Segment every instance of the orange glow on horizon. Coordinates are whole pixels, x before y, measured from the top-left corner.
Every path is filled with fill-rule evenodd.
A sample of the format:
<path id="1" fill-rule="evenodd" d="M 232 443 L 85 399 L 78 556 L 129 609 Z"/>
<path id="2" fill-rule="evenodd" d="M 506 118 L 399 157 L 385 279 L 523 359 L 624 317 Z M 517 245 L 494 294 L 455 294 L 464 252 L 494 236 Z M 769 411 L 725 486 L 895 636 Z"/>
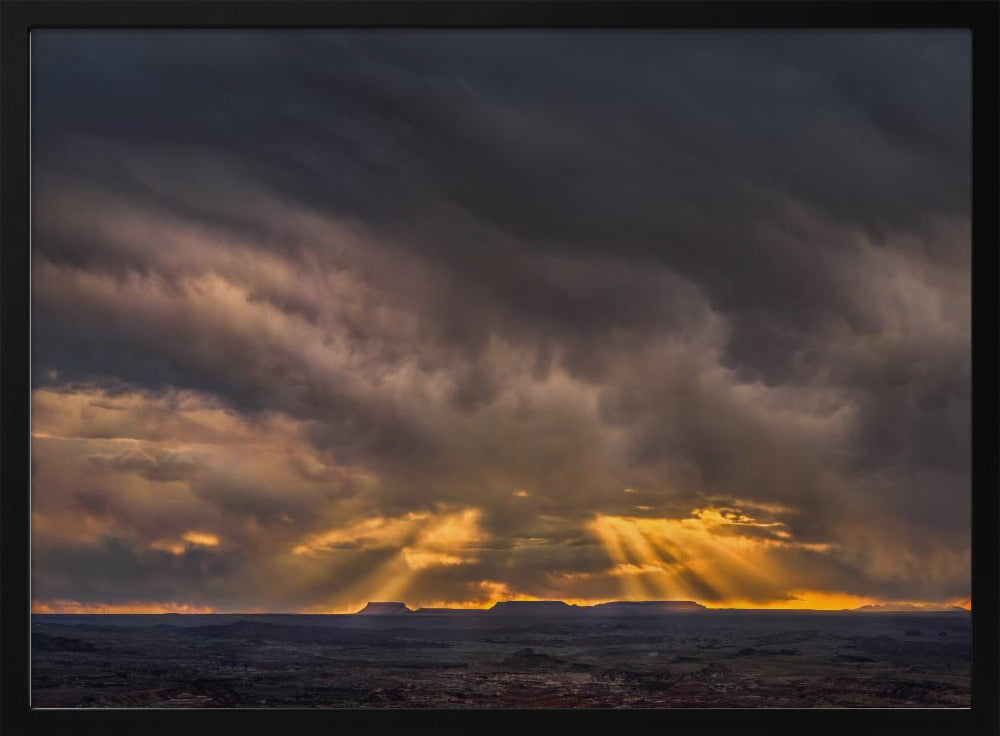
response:
<path id="1" fill-rule="evenodd" d="M 955 606 L 971 611 L 971 603 L 969 599 L 938 603 L 922 601 L 886 601 L 865 596 L 817 591 L 794 591 L 789 599 L 766 601 L 733 600 L 720 603 L 700 603 L 710 610 L 739 610 L 834 611 L 851 610 L 866 605 L 929 608 Z M 258 610 L 226 611 L 204 606 L 173 602 L 145 602 L 139 601 L 115 604 L 58 600 L 32 602 L 31 614 L 263 614 L 268 612 Z M 484 589 L 505 590 L 501 595 L 484 599 L 429 601 L 407 606 L 413 610 L 424 608 L 444 608 L 464 610 L 488 610 L 498 603 L 509 601 L 535 601 L 560 600 L 569 605 L 583 607 L 624 600 L 620 598 L 549 598 L 511 592 L 504 585 L 483 580 Z M 319 606 L 281 613 L 320 614 L 340 615 L 356 613 L 364 607 L 366 602 L 337 607 Z"/>
<path id="2" fill-rule="evenodd" d="M 173 602 L 145 602 L 141 601 L 111 604 L 100 602 L 85 603 L 71 600 L 57 600 L 53 601 L 33 601 L 30 613 L 37 614 L 165 614 L 169 613 L 188 614 L 199 614 L 218 613 L 216 609 L 209 607 Z"/>
<path id="3" fill-rule="evenodd" d="M 707 607 L 713 609 L 748 609 L 771 610 L 818 610 L 827 611 L 848 610 L 867 605 L 874 605 L 884 603 L 878 599 L 869 597 L 837 592 L 811 591 L 791 591 L 788 599 L 768 601 L 730 600 L 717 603 L 707 603 Z"/>

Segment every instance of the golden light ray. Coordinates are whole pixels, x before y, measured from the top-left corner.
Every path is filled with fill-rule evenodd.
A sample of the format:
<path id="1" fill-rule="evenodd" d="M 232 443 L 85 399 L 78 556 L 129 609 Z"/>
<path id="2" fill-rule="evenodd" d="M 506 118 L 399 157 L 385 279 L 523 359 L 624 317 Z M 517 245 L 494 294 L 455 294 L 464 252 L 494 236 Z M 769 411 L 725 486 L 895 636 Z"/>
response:
<path id="1" fill-rule="evenodd" d="M 399 600 L 422 571 L 432 568 L 468 564 L 478 561 L 474 553 L 484 536 L 480 527 L 481 511 L 475 508 L 450 509 L 440 508 L 432 512 L 413 512 L 397 517 L 372 517 L 356 520 L 342 527 L 312 536 L 292 548 L 292 556 L 321 561 L 342 555 L 354 556 L 368 552 L 393 552 L 372 570 L 336 592 L 337 601 Z"/>
<path id="2" fill-rule="evenodd" d="M 822 545 L 806 545 L 797 543 L 781 522 L 757 520 L 738 509 L 709 507 L 704 509 L 694 509 L 687 518 L 658 518 L 597 515 L 588 527 L 597 536 L 613 564 L 608 573 L 619 578 L 624 595 L 631 599 L 655 597 L 721 600 L 743 600 L 749 590 L 784 600 L 787 596 L 781 585 L 786 572 L 774 553 L 780 549 L 806 548 L 815 551 L 827 549 Z M 832 605 L 813 596 L 810 600 Z M 766 530 L 765 535 L 753 530 Z"/>

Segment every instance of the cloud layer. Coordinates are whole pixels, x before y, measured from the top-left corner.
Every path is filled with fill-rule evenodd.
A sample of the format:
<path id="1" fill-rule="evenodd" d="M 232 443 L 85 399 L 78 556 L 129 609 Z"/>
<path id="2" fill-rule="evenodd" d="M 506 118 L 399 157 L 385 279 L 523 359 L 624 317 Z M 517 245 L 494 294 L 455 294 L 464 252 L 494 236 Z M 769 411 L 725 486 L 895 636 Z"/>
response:
<path id="1" fill-rule="evenodd" d="M 714 606 L 967 600 L 970 588 L 970 46 L 966 34 L 944 32 L 766 33 L 466 31 L 124 32 L 43 30 L 33 34 L 32 322 L 33 338 L 33 595 L 38 609 L 347 610 L 379 597 L 431 604 L 485 605 L 499 598 L 693 598 Z"/>

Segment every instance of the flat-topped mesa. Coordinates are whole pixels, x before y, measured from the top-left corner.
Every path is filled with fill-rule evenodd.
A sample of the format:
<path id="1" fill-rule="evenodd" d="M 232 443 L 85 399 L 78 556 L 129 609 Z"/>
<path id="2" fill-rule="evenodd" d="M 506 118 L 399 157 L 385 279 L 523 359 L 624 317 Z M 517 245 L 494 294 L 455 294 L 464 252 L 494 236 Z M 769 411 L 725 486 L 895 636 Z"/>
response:
<path id="1" fill-rule="evenodd" d="M 694 601 L 616 601 L 589 606 L 586 611 L 595 615 L 628 616 L 648 616 L 664 614 L 703 612 L 709 610 L 704 606 Z"/>
<path id="2" fill-rule="evenodd" d="M 413 612 L 403 602 L 368 602 L 364 608 L 357 612 L 360 615 L 390 615 L 409 614 Z"/>
<path id="3" fill-rule="evenodd" d="M 502 601 L 495 604 L 489 610 L 492 614 L 511 615 L 536 616 L 565 615 L 578 612 L 579 608 L 557 600 L 549 601 Z"/>

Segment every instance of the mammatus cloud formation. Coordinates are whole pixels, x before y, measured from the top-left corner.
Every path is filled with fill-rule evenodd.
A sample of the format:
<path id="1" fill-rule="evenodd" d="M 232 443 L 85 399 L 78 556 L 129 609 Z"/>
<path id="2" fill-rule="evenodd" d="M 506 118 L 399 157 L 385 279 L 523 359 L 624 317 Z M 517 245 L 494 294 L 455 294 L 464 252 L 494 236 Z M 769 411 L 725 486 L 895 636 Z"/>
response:
<path id="1" fill-rule="evenodd" d="M 501 599 L 689 598 L 714 606 L 841 607 L 883 602 L 968 602 L 970 591 L 970 48 L 968 34 L 944 32 L 763 33 L 468 31 L 41 31 L 33 32 L 32 491 L 32 592 L 36 610 L 345 611 L 379 598 L 421 605 L 484 606 Z"/>

